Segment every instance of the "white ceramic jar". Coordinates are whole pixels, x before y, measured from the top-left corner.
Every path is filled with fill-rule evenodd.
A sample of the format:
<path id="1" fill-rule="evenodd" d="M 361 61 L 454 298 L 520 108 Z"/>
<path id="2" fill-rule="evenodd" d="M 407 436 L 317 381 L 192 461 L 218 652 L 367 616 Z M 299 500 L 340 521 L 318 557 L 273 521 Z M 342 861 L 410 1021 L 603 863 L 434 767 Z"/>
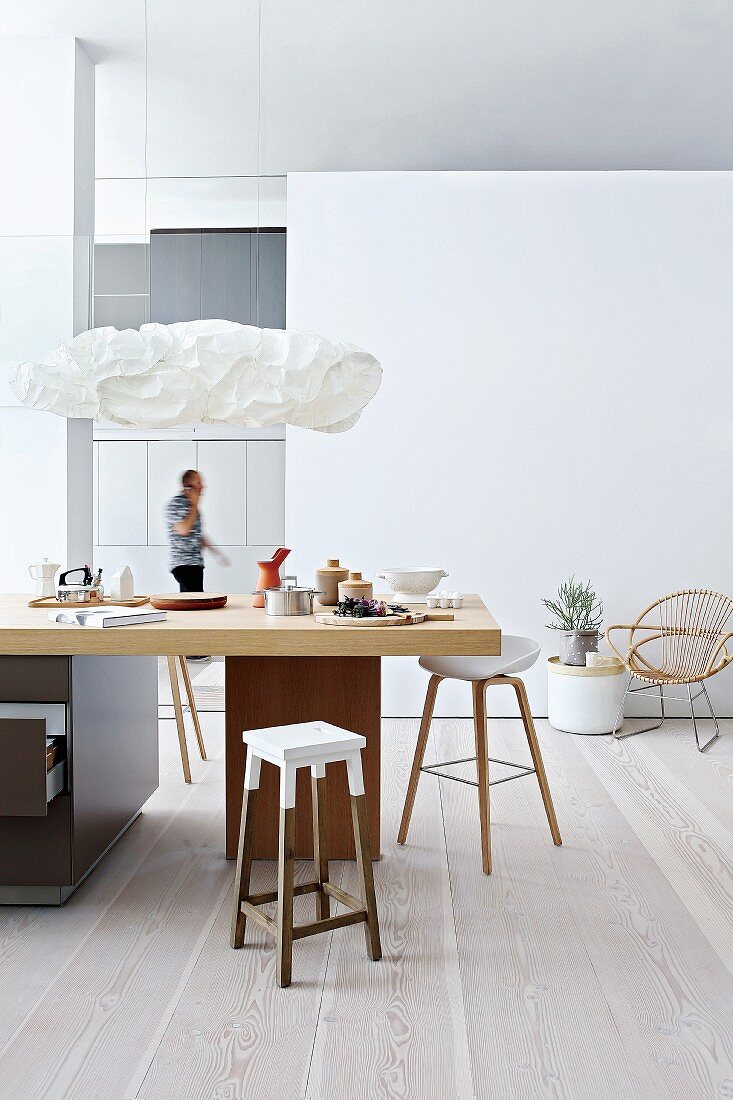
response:
<path id="1" fill-rule="evenodd" d="M 551 657 L 548 661 L 548 718 L 551 725 L 558 730 L 574 734 L 597 735 L 612 733 L 623 695 L 628 674 L 620 661 L 599 667 L 590 667 L 561 664 L 558 657 Z"/>

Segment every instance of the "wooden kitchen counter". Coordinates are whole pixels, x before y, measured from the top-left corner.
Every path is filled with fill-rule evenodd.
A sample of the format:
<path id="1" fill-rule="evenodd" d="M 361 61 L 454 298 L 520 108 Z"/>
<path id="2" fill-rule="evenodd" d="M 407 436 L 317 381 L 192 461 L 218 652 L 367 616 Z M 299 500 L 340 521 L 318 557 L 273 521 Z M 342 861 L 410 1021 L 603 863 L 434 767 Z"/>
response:
<path id="1" fill-rule="evenodd" d="M 0 596 L 0 654 L 53 655 L 99 654 L 118 655 L 185 655 L 193 652 L 222 656 L 326 656 L 499 655 L 501 630 L 478 596 L 468 595 L 453 622 L 429 622 L 422 625 L 385 628 L 335 628 L 315 623 L 313 617 L 273 617 L 251 606 L 251 595 L 234 595 L 223 609 L 208 611 L 167 612 L 167 621 L 129 627 L 83 628 L 48 622 L 48 609 L 27 607 L 29 596 Z M 314 605 L 319 612 L 333 610 Z"/>
<path id="2" fill-rule="evenodd" d="M 126 657 L 208 654 L 226 657 L 226 854 L 231 859 L 236 855 L 245 761 L 243 730 L 314 720 L 326 721 L 365 736 L 367 743 L 362 756 L 372 852 L 380 851 L 381 657 L 392 656 L 449 655 L 498 655 L 501 651 L 501 629 L 477 595 L 468 595 L 453 620 L 398 627 L 333 627 L 316 623 L 312 617 L 273 617 L 252 606 L 250 595 L 235 595 L 222 610 L 168 612 L 166 622 L 102 629 L 50 623 L 47 609 L 27 607 L 28 596 L 0 596 L 0 655 L 80 657 L 87 655 Z M 351 815 L 344 765 L 329 765 L 327 824 L 329 858 L 353 858 Z M 275 856 L 278 840 L 278 777 L 272 765 L 263 764 L 254 843 L 255 857 Z M 295 847 L 298 858 L 312 856 L 312 827 L 309 772 L 306 768 L 299 773 Z"/>

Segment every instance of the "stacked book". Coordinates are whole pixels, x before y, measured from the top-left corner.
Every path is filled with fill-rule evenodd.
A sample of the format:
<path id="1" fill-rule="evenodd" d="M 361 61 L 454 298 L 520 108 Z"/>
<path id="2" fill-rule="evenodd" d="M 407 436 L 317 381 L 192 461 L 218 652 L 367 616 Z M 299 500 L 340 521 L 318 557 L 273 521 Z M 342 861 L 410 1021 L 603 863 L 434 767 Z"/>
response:
<path id="1" fill-rule="evenodd" d="M 152 609 L 113 607 L 84 610 L 65 609 L 58 611 L 51 611 L 48 615 L 49 621 L 67 624 L 100 628 L 107 628 L 117 626 L 128 626 L 165 620 L 167 616 L 166 612 Z"/>

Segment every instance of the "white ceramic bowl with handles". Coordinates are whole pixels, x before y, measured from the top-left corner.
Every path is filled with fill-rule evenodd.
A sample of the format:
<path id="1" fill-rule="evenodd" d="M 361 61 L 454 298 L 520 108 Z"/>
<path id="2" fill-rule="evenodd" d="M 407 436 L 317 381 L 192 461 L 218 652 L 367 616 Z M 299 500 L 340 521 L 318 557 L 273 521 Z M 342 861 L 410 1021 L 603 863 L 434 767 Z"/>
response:
<path id="1" fill-rule="evenodd" d="M 378 573 L 377 577 L 384 580 L 395 602 L 412 603 L 425 603 L 427 594 L 433 590 L 441 580 L 450 574 L 442 569 L 430 567 L 384 569 Z"/>

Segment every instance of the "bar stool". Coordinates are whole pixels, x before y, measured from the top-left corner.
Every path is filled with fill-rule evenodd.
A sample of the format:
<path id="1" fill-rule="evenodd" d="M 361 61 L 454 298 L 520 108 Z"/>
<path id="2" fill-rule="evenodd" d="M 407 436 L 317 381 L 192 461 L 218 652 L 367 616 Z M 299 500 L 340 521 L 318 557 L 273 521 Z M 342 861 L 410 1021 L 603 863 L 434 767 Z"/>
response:
<path id="1" fill-rule="evenodd" d="M 367 952 L 372 961 L 382 958 L 365 805 L 361 752 L 366 743 L 364 737 L 323 722 L 306 722 L 244 732 L 243 739 L 248 748 L 245 773 L 240 834 L 235 876 L 235 890 L 230 943 L 233 948 L 243 947 L 246 919 L 250 918 L 276 938 L 276 977 L 278 986 L 289 986 L 291 979 L 293 941 L 315 934 L 358 923 L 364 922 Z M 328 880 L 328 859 L 325 828 L 326 784 L 326 764 L 343 760 L 347 767 L 356 855 L 361 891 L 361 900 L 332 885 Z M 280 815 L 277 891 L 249 895 L 252 854 L 254 811 L 263 759 L 280 768 Z M 311 767 L 315 880 L 294 886 L 294 845 L 296 773 L 302 767 Z M 316 921 L 293 927 L 293 897 L 316 892 Z M 270 902 L 277 902 L 277 920 L 272 920 L 256 907 Z M 330 898 L 339 902 L 351 911 L 339 916 L 330 916 Z"/>
<path id="2" fill-rule="evenodd" d="M 180 666 L 198 745 L 200 756 L 203 762 L 207 760 L 205 747 L 198 716 L 192 684 L 185 656 L 174 657 L 168 655 L 167 660 L 182 763 L 185 783 L 192 783 L 182 704 L 176 664 L 176 660 L 180 661 Z"/>
<path id="3" fill-rule="evenodd" d="M 420 657 L 420 666 L 432 673 L 429 683 L 398 837 L 398 844 L 405 845 L 421 771 L 476 786 L 478 790 L 483 872 L 488 875 L 492 870 L 491 854 L 489 788 L 493 785 L 536 773 L 554 845 L 562 843 L 524 683 L 517 675 L 536 663 L 541 647 L 534 639 L 516 636 L 502 636 L 502 655 L 494 657 Z M 474 727 L 476 756 L 424 766 L 423 762 L 439 684 L 445 678 L 469 681 L 472 685 Z M 510 685 L 515 691 L 534 767 L 488 757 L 487 750 L 485 693 L 489 686 Z M 438 770 L 447 766 L 475 761 L 477 765 L 477 781 L 467 780 Z M 489 781 L 489 762 L 502 764 L 515 769 L 516 774 Z"/>

